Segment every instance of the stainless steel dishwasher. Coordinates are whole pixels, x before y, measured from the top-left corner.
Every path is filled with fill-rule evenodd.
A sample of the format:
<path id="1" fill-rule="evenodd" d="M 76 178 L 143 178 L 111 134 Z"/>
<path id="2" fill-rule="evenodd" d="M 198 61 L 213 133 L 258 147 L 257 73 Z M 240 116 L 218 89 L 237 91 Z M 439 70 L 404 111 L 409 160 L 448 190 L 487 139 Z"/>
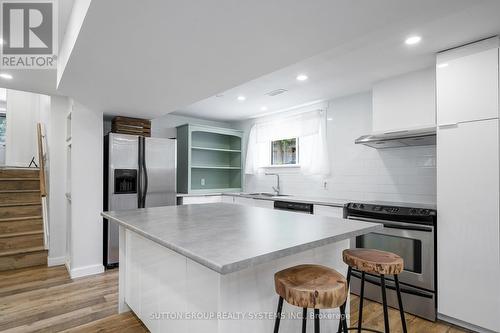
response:
<path id="1" fill-rule="evenodd" d="M 297 202 L 279 201 L 275 201 L 274 204 L 274 209 L 280 210 L 291 211 L 301 213 L 309 214 L 313 214 L 314 205 L 313 204 Z"/>

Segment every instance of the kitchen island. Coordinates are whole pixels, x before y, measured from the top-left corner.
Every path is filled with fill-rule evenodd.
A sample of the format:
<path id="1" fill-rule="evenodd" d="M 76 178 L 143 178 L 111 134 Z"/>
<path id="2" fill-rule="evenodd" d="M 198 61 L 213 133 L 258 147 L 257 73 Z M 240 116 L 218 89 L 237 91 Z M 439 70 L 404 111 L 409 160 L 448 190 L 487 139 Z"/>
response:
<path id="1" fill-rule="evenodd" d="M 349 238 L 381 229 L 383 225 L 238 205 L 218 204 L 207 204 L 162 207 L 102 213 L 104 217 L 119 224 L 120 230 L 119 312 L 132 310 L 152 332 L 202 332 L 206 333 L 217 332 L 272 332 L 278 297 L 274 290 L 274 273 L 284 268 L 303 263 L 313 263 L 326 265 L 346 274 L 346 267 L 342 261 L 341 251 L 349 246 Z M 299 332 L 301 310 L 285 304 L 283 314 L 291 316 L 282 320 L 281 332 Z M 336 326 L 337 318 L 322 320 L 322 328 L 331 330 Z M 322 311 L 328 315 L 338 311 Z M 312 324 L 307 329 L 312 331 Z"/>

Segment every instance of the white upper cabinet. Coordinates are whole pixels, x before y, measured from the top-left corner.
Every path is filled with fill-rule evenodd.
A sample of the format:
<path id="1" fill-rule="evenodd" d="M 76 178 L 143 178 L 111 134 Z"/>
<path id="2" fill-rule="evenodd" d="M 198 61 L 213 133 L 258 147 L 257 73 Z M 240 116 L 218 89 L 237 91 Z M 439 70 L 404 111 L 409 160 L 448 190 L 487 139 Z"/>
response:
<path id="1" fill-rule="evenodd" d="M 438 54 L 437 59 L 437 91 L 438 125 L 449 125 L 463 122 L 497 118 L 499 110 L 498 100 L 499 84 L 499 60 L 498 37 L 489 39 Z"/>
<path id="2" fill-rule="evenodd" d="M 403 129 L 433 127 L 436 123 L 436 101 L 435 97 L 436 77 L 434 67 L 429 69 L 413 72 L 386 80 L 376 83 L 373 88 L 373 132 L 389 132 Z"/>

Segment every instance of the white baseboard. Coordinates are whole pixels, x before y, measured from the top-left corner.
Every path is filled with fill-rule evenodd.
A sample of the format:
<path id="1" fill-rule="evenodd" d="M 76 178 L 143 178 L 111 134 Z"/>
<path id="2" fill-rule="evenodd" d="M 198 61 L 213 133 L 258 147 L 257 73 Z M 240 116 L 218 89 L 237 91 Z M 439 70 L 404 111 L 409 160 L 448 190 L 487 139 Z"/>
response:
<path id="1" fill-rule="evenodd" d="M 71 258 L 67 257 L 65 259 L 65 266 L 68 272 L 68 274 L 71 270 L 70 259 Z"/>
<path id="2" fill-rule="evenodd" d="M 64 256 L 62 257 L 48 257 L 47 262 L 48 267 L 64 265 L 66 264 L 66 257 Z"/>
<path id="3" fill-rule="evenodd" d="M 450 323 L 456 326 L 462 327 L 474 332 L 483 333 L 495 333 L 497 332 L 491 330 L 480 327 L 455 318 L 451 317 L 438 313 L 437 315 L 438 319 L 445 322 Z"/>
<path id="4" fill-rule="evenodd" d="M 90 275 L 99 274 L 104 272 L 104 267 L 101 263 L 97 265 L 93 265 L 75 268 L 69 269 L 70 277 L 72 278 L 76 278 Z"/>

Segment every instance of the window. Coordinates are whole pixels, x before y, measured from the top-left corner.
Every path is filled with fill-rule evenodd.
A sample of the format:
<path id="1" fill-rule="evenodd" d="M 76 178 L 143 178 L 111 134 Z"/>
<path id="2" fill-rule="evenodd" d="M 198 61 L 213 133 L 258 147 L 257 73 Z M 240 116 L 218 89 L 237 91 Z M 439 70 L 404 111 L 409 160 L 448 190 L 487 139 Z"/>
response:
<path id="1" fill-rule="evenodd" d="M 0 114 L 0 143 L 5 143 L 5 139 L 6 125 L 6 118 L 5 114 Z"/>
<path id="2" fill-rule="evenodd" d="M 298 138 L 289 138 L 291 139 L 286 139 L 271 141 L 271 165 L 275 166 L 298 165 L 298 158 L 299 160 L 298 151 Z"/>

